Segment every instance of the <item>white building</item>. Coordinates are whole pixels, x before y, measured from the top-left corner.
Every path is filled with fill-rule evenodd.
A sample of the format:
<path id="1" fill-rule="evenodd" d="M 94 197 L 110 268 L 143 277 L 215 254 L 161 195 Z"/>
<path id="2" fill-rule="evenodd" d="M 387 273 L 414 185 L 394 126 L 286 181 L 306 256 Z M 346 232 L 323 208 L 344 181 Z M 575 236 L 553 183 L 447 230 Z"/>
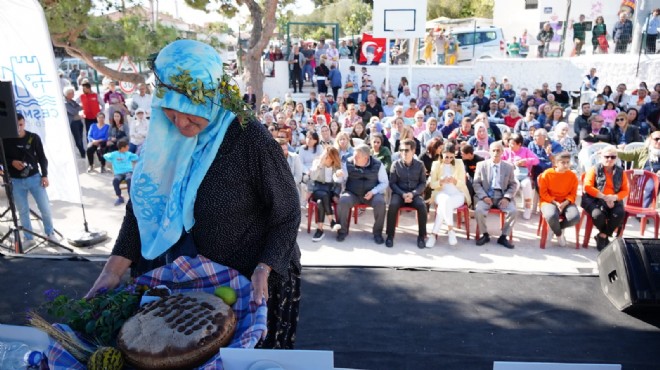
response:
<path id="1" fill-rule="evenodd" d="M 599 16 L 603 16 L 610 39 L 613 28 L 618 19 L 618 15 L 624 2 L 637 3 L 632 20 L 634 25 L 633 33 L 634 37 L 630 53 L 637 53 L 640 43 L 639 36 L 646 17 L 655 8 L 660 7 L 660 0 L 639 0 L 633 1 L 611 0 L 494 0 L 493 20 L 494 25 L 502 27 L 507 42 L 511 41 L 513 36 L 520 37 L 524 30 L 528 30 L 528 42 L 532 45 L 536 43 L 536 37 L 542 23 L 550 22 L 560 36 L 563 29 L 562 24 L 568 19 L 570 25 L 571 20 L 577 21 L 581 14 L 585 15 L 587 22 L 592 22 Z M 569 53 L 572 48 L 572 32 L 568 30 L 565 48 Z M 585 51 L 591 54 L 591 32 L 587 30 Z M 559 42 L 551 43 L 550 52 L 557 51 L 559 47 Z M 610 41 L 611 49 L 614 45 Z M 557 41 L 562 37 L 556 37 Z"/>

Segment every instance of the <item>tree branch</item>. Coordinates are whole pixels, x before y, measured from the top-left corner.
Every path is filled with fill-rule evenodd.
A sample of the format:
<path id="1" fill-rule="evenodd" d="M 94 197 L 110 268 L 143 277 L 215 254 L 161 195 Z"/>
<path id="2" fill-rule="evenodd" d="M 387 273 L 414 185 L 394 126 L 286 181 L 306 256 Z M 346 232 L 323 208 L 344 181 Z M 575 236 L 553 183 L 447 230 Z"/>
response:
<path id="1" fill-rule="evenodd" d="M 80 48 L 72 44 L 53 39 L 53 43 L 55 46 L 64 48 L 67 53 L 72 56 L 83 60 L 94 69 L 105 76 L 117 81 L 123 81 L 130 82 L 135 84 L 144 82 L 145 80 L 142 75 L 135 73 L 124 73 L 107 67 L 101 62 L 94 59 L 92 55 L 86 52 Z"/>

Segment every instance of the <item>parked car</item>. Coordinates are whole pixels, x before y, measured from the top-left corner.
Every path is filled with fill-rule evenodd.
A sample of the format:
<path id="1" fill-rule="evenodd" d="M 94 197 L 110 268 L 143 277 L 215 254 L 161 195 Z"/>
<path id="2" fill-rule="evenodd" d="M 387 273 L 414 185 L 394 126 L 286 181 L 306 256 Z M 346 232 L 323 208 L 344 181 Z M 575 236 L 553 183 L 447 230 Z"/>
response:
<path id="1" fill-rule="evenodd" d="M 72 69 L 75 64 L 80 71 L 85 70 L 93 77 L 94 70 L 84 61 L 80 59 L 76 58 L 64 58 L 60 64 L 58 68 L 64 72 L 68 76 Z M 93 58 L 102 63 L 107 65 L 109 63 L 109 59 L 105 57 L 97 57 L 99 56 Z"/>
<path id="2" fill-rule="evenodd" d="M 456 38 L 460 44 L 459 48 L 458 63 L 470 62 L 474 59 L 484 59 L 506 57 L 506 43 L 504 38 L 502 28 L 491 26 L 489 27 L 463 28 L 451 30 L 451 32 Z"/>

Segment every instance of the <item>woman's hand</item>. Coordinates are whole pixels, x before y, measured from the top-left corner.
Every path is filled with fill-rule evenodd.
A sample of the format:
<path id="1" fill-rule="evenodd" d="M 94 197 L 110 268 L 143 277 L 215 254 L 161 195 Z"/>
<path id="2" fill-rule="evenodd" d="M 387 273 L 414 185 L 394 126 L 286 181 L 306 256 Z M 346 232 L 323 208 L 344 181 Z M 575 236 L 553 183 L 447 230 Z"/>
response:
<path id="1" fill-rule="evenodd" d="M 108 289 L 114 289 L 119 285 L 121 277 L 116 274 L 112 272 L 103 271 L 99 276 L 92 287 L 89 291 L 84 298 L 86 299 L 93 298 L 99 290 L 103 288 Z"/>
<path id="2" fill-rule="evenodd" d="M 270 272 L 272 269 L 267 265 L 263 263 L 259 263 L 255 269 L 252 275 L 251 279 L 253 292 L 252 299 L 257 305 L 261 305 L 263 298 L 267 301 L 269 297 L 268 290 L 268 279 Z"/>
<path id="3" fill-rule="evenodd" d="M 85 298 L 92 298 L 101 288 L 112 289 L 116 288 L 120 282 L 122 277 L 130 266 L 132 262 L 130 259 L 124 257 L 113 255 L 107 261 L 101 273 L 90 290 L 85 296 Z"/>

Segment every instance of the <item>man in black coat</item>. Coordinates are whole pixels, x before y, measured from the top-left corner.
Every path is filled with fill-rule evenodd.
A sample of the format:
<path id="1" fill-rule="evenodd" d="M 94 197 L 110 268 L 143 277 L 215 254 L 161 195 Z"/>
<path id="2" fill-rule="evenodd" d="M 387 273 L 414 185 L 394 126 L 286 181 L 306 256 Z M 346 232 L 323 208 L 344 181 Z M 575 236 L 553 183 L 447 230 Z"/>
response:
<path id="1" fill-rule="evenodd" d="M 426 181 L 426 170 L 422 161 L 415 158 L 415 154 L 416 142 L 411 139 L 407 139 L 400 143 L 399 151 L 402 156 L 391 165 L 389 186 L 392 190 L 392 194 L 387 215 L 387 230 L 386 247 L 392 248 L 398 214 L 401 207 L 412 207 L 417 210 L 418 230 L 417 246 L 421 249 L 425 248 L 426 229 L 427 217 L 427 209 L 423 197 Z"/>

